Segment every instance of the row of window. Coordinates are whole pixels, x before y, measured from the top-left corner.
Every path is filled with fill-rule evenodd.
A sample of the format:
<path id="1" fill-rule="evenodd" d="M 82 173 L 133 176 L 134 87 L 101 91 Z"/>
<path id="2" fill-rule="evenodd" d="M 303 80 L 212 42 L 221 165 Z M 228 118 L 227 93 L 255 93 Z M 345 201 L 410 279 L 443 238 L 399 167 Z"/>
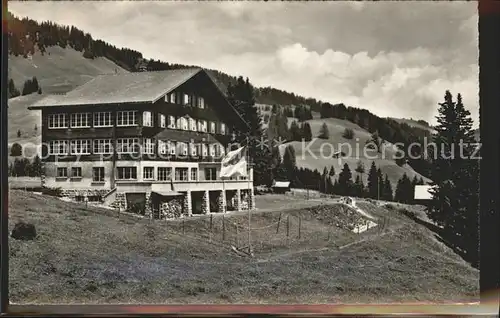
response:
<path id="1" fill-rule="evenodd" d="M 202 109 L 206 107 L 206 104 L 204 98 L 199 96 L 193 95 L 188 94 L 180 92 L 172 92 L 172 93 L 165 95 L 165 101 L 174 104 L 184 105 L 188 105 L 193 107 L 197 107 Z"/>
<path id="2" fill-rule="evenodd" d="M 152 167 L 143 167 L 143 180 L 172 181 L 172 171 L 175 171 L 175 181 L 198 181 L 198 168 L 190 168 Z M 117 180 L 137 180 L 137 167 L 117 167 Z M 82 178 L 82 167 L 71 167 L 71 175 L 68 176 L 68 167 L 58 167 L 56 178 Z M 105 167 L 92 167 L 92 178 L 93 182 L 105 182 Z M 214 168 L 205 168 L 205 180 L 217 180 L 216 169 Z"/>
<path id="3" fill-rule="evenodd" d="M 163 114 L 159 114 L 158 119 L 158 126 L 161 128 L 166 128 L 184 130 L 188 130 L 198 132 L 209 132 L 213 134 L 218 133 L 224 135 L 229 133 L 224 123 L 217 123 L 213 121 L 209 121 L 209 128 L 206 120 L 200 120 L 184 117 L 177 117 L 170 115 L 168 117 Z M 138 120 L 137 111 L 118 111 L 116 121 L 117 127 L 138 126 Z M 72 113 L 70 116 L 70 128 L 91 128 L 91 113 Z M 57 129 L 68 128 L 67 118 L 65 113 L 51 114 L 48 117 L 48 125 L 50 129 Z M 93 127 L 112 127 L 112 112 L 98 112 L 94 114 Z M 146 127 L 153 127 L 153 113 L 150 111 L 143 111 L 143 121 L 142 125 Z"/>
<path id="4" fill-rule="evenodd" d="M 178 142 L 167 140 L 155 140 L 151 138 L 143 138 L 142 154 L 155 154 L 157 148 L 159 154 L 166 155 L 201 156 L 221 157 L 225 155 L 225 147 L 221 144 L 212 144 L 194 143 Z M 97 139 L 93 140 L 87 139 L 78 139 L 76 140 L 53 140 L 49 142 L 48 151 L 49 155 L 77 155 L 102 154 L 113 154 L 113 146 L 112 139 Z M 120 138 L 116 140 L 116 152 L 120 154 L 128 154 L 141 152 L 141 146 L 139 142 L 139 138 Z"/>

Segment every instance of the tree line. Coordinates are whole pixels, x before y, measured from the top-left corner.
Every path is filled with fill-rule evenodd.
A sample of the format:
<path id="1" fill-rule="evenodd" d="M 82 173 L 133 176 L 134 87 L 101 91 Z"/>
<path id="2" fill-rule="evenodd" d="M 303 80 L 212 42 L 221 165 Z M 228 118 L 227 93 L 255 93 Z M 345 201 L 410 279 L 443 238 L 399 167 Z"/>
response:
<path id="1" fill-rule="evenodd" d="M 27 158 L 15 158 L 13 162 L 9 163 L 8 170 L 8 175 L 14 177 L 28 176 L 29 177 L 40 177 L 42 174 L 42 165 L 40 157 L 36 156 L 32 161 Z"/>
<path id="2" fill-rule="evenodd" d="M 8 98 L 12 98 L 17 97 L 21 95 L 23 96 L 28 95 L 34 93 L 42 94 L 42 91 L 40 86 L 36 77 L 31 78 L 33 79 L 29 79 L 24 82 L 22 92 L 19 91 L 15 85 L 13 79 L 9 79 L 8 86 Z"/>

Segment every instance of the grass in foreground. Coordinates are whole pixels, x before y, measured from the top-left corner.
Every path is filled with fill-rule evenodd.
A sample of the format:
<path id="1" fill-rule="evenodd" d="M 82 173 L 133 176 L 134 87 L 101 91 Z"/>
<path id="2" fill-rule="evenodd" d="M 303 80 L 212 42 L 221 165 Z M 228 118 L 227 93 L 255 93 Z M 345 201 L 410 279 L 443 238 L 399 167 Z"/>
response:
<path id="1" fill-rule="evenodd" d="M 150 222 L 103 209 L 88 208 L 49 197 L 11 190 L 9 211 L 10 229 L 20 220 L 35 224 L 38 235 L 36 241 L 10 241 L 10 300 L 15 303 L 287 303 L 436 301 L 469 301 L 478 298 L 478 271 L 472 268 L 434 238 L 430 231 L 396 212 L 383 209 L 370 211 L 390 214 L 391 222 L 384 232 L 374 229 L 358 235 L 331 225 L 341 211 L 335 206 L 320 211 L 310 208 L 282 211 L 280 228 L 275 224 L 279 218 L 280 212 L 263 212 L 252 214 L 252 228 L 265 228 L 251 232 L 255 258 L 241 257 L 231 251 L 230 245 L 246 246 L 247 234 L 243 229 L 247 221 L 247 213 L 232 213 L 224 216 L 227 236 L 222 240 L 222 216 L 214 216 L 210 236 L 210 217 L 202 216 L 184 220 Z M 286 219 L 290 215 L 289 240 L 286 239 Z M 298 238 L 298 218 L 301 222 L 301 238 Z M 263 196 L 257 198 L 257 204 L 267 198 Z M 239 224 L 238 240 L 234 224 Z"/>

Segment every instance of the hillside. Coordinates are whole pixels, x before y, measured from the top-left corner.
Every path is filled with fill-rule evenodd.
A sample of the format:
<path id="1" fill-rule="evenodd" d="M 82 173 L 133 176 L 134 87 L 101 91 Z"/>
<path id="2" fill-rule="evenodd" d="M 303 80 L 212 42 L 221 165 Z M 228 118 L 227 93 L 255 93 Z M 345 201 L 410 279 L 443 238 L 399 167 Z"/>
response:
<path id="1" fill-rule="evenodd" d="M 388 119 L 390 119 L 394 120 L 399 123 L 403 123 L 408 125 L 412 127 L 418 128 L 423 130 L 427 130 L 432 133 L 434 132 L 434 129 L 427 123 L 425 121 L 412 119 L 402 118 L 392 118 L 392 117 Z"/>
<path id="2" fill-rule="evenodd" d="M 279 212 L 268 211 L 254 212 L 252 218 L 252 234 L 253 258 L 243 257 L 231 251 L 230 245 L 242 247 L 247 244 L 246 213 L 225 214 L 226 231 L 222 231 L 222 215 L 213 215 L 213 229 L 210 233 L 210 216 L 180 220 L 152 222 L 112 211 L 70 203 L 51 197 L 11 190 L 9 199 L 9 231 L 20 220 L 35 224 L 38 236 L 34 241 L 10 240 L 10 300 L 14 303 L 217 303 L 244 303 L 409 302 L 424 301 L 445 302 L 449 301 L 466 302 L 477 299 L 479 272 L 471 267 L 440 242 L 438 237 L 426 227 L 416 223 L 396 210 L 377 207 L 368 202 L 358 204 L 385 223 L 358 235 L 344 229 L 341 221 L 346 220 L 344 211 L 340 205 L 332 203 L 318 207 L 283 209 L 284 201 L 289 206 L 307 201 L 287 196 L 257 196 L 257 207 L 261 208 L 272 201 Z M 286 219 L 290 224 L 290 237 L 286 236 Z M 299 217 L 302 230 L 298 233 Z M 281 218 L 281 228 L 275 228 Z M 240 230 L 236 237 L 236 223 Z"/>
<path id="3" fill-rule="evenodd" d="M 9 99 L 9 144 L 17 141 L 30 142 L 36 142 L 41 129 L 34 130 L 35 125 L 40 128 L 40 113 L 36 111 L 29 111 L 27 107 L 48 94 L 65 93 L 86 82 L 98 75 L 128 72 L 103 56 L 92 59 L 85 59 L 82 53 L 70 48 L 62 48 L 58 46 L 47 47 L 43 56 L 37 49 L 30 59 L 19 56 L 9 55 L 9 78 L 13 79 L 17 87 L 21 90 L 24 81 L 35 76 L 38 80 L 42 89 L 42 94 L 32 94 Z M 22 134 L 21 138 L 16 137 L 19 129 Z"/>
<path id="4" fill-rule="evenodd" d="M 287 143 L 280 146 L 282 156 L 287 145 L 292 145 L 295 150 L 298 167 L 303 167 L 322 172 L 325 167 L 329 170 L 332 165 L 335 170 L 337 179 L 339 173 L 342 169 L 344 162 L 348 164 L 353 175 L 353 182 L 358 174 L 354 171 L 360 159 L 365 167 L 365 173 L 361 176 L 365 185 L 367 184 L 368 172 L 372 161 L 375 161 L 376 166 L 380 168 L 383 174 L 387 174 L 395 192 L 397 181 L 406 173 L 410 179 L 422 177 L 425 182 L 431 181 L 414 170 L 411 166 L 407 164 L 400 166 L 396 164 L 393 158 L 396 152 L 392 148 L 390 142 L 385 144 L 385 152 L 383 156 L 369 149 L 363 154 L 363 148 L 365 144 L 372 136 L 369 132 L 350 121 L 333 118 L 315 119 L 307 121 L 311 127 L 313 137 L 313 141 L 304 143 L 296 141 Z M 328 125 L 329 137 L 327 140 L 316 138 L 319 134 L 320 129 L 324 122 Z M 354 138 L 351 140 L 345 139 L 342 135 L 346 128 L 354 130 Z M 342 158 L 332 158 L 331 155 L 338 150 L 345 152 L 346 156 Z M 291 124 L 293 118 L 289 118 L 288 123 Z M 323 151 L 324 156 L 320 156 Z M 351 148 L 351 154 L 348 152 Z"/>

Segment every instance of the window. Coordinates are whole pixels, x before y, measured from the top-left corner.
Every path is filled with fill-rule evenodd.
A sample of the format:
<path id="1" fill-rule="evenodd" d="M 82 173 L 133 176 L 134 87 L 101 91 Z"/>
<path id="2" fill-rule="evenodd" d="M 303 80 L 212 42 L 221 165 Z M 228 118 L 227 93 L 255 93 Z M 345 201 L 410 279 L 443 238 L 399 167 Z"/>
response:
<path id="1" fill-rule="evenodd" d="M 67 178 L 68 174 L 67 176 L 67 168 L 65 167 L 58 167 L 57 169 L 57 173 L 56 177 L 59 178 Z"/>
<path id="2" fill-rule="evenodd" d="M 220 134 L 225 135 L 226 133 L 226 127 L 225 123 L 221 123 L 220 130 Z"/>
<path id="3" fill-rule="evenodd" d="M 71 154 L 90 154 L 91 145 L 91 141 L 89 140 L 71 140 Z"/>
<path id="4" fill-rule="evenodd" d="M 54 155 L 67 155 L 68 153 L 68 141 L 66 140 L 54 140 L 49 142 L 49 154 Z"/>
<path id="5" fill-rule="evenodd" d="M 168 167 L 158 167 L 158 180 L 161 181 L 170 181 L 172 176 L 172 168 Z"/>
<path id="6" fill-rule="evenodd" d="M 174 155 L 176 154 L 176 144 L 175 142 L 171 142 L 169 141 L 167 145 L 168 151 L 169 154 Z"/>
<path id="7" fill-rule="evenodd" d="M 203 132 L 207 132 L 207 121 L 205 120 L 198 120 L 198 131 Z"/>
<path id="8" fill-rule="evenodd" d="M 191 143 L 189 144 L 190 150 L 191 157 L 192 156 L 194 157 L 197 156 L 197 148 L 195 144 L 194 143 Z"/>
<path id="9" fill-rule="evenodd" d="M 144 148 L 143 153 L 146 154 L 154 154 L 154 150 L 155 144 L 153 139 L 149 138 L 145 138 L 144 141 Z"/>
<path id="10" fill-rule="evenodd" d="M 173 129 L 177 128 L 176 127 L 176 121 L 175 117 L 170 115 L 168 118 L 168 128 Z"/>
<path id="11" fill-rule="evenodd" d="M 198 97 L 197 101 L 197 105 L 198 107 L 203 109 L 204 107 L 205 109 L 205 105 L 204 98 L 202 97 Z"/>
<path id="12" fill-rule="evenodd" d="M 112 117 L 111 112 L 97 112 L 95 113 L 94 114 L 94 127 L 111 127 L 112 125 Z"/>
<path id="13" fill-rule="evenodd" d="M 71 115 L 71 127 L 74 128 L 85 128 L 90 127 L 90 113 L 74 113 L 72 114 Z"/>
<path id="14" fill-rule="evenodd" d="M 137 124 L 137 119 L 136 117 L 137 111 L 121 111 L 117 112 L 117 126 L 136 126 Z"/>
<path id="15" fill-rule="evenodd" d="M 188 94 L 184 94 L 183 96 L 184 100 L 183 98 L 184 105 L 186 105 L 190 104 L 190 96 Z"/>
<path id="16" fill-rule="evenodd" d="M 71 170 L 71 177 L 74 178 L 82 178 L 82 168 L 80 167 L 72 167 Z"/>
<path id="17" fill-rule="evenodd" d="M 191 181 L 198 181 L 198 169 L 196 168 L 191 168 Z"/>
<path id="18" fill-rule="evenodd" d="M 211 157 L 215 157 L 216 153 L 216 144 L 211 144 L 209 145 L 210 155 Z"/>
<path id="19" fill-rule="evenodd" d="M 50 114 L 48 117 L 48 124 L 50 129 L 63 128 L 67 128 L 66 115 L 67 114 Z"/>
<path id="20" fill-rule="evenodd" d="M 215 122 L 210 122 L 210 133 L 215 133 L 216 131 L 216 126 Z"/>
<path id="21" fill-rule="evenodd" d="M 143 179 L 146 180 L 154 180 L 154 167 L 144 167 L 143 172 Z"/>
<path id="22" fill-rule="evenodd" d="M 173 91 L 170 95 L 170 103 L 175 104 L 176 102 L 176 93 L 174 92 Z"/>
<path id="23" fill-rule="evenodd" d="M 188 168 L 175 168 L 175 180 L 178 181 L 188 181 Z"/>
<path id="24" fill-rule="evenodd" d="M 93 167 L 92 170 L 92 178 L 93 182 L 104 182 L 104 177 L 105 168 L 103 167 Z"/>
<path id="25" fill-rule="evenodd" d="M 208 146 L 206 144 L 202 144 L 201 149 L 202 147 L 202 156 L 205 157 L 208 155 Z"/>
<path id="26" fill-rule="evenodd" d="M 139 139 L 137 138 L 120 138 L 122 139 L 117 139 L 117 153 L 131 153 L 138 152 L 139 146 Z"/>
<path id="27" fill-rule="evenodd" d="M 137 178 L 137 168 L 135 167 L 118 167 L 117 170 L 118 170 L 117 179 L 122 180 L 136 180 Z"/>
<path id="28" fill-rule="evenodd" d="M 220 146 L 220 155 L 221 157 L 225 156 L 225 149 L 223 145 L 221 143 Z"/>
<path id="29" fill-rule="evenodd" d="M 193 131 L 197 131 L 197 124 L 195 119 L 191 118 L 189 118 L 189 122 L 190 130 Z"/>
<path id="30" fill-rule="evenodd" d="M 94 153 L 97 154 L 108 154 L 112 153 L 112 140 L 110 139 L 96 139 L 93 144 L 94 148 Z"/>
<path id="31" fill-rule="evenodd" d="M 216 168 L 205 168 L 205 179 L 208 180 L 216 180 Z"/>
<path id="32" fill-rule="evenodd" d="M 177 145 L 177 152 L 179 155 L 186 156 L 188 155 L 188 147 L 187 143 L 183 142 L 178 142 Z"/>
<path id="33" fill-rule="evenodd" d="M 143 114 L 143 126 L 150 127 L 154 126 L 152 124 L 153 121 L 152 118 L 152 112 L 150 111 L 144 111 Z"/>
<path id="34" fill-rule="evenodd" d="M 166 119 L 165 115 L 161 114 L 159 116 L 159 125 L 161 128 L 165 128 L 166 126 Z"/>
<path id="35" fill-rule="evenodd" d="M 168 149 L 167 147 L 168 141 L 160 140 L 158 140 L 158 150 L 159 154 L 163 154 L 163 155 L 168 153 Z"/>
<path id="36" fill-rule="evenodd" d="M 182 117 L 181 118 L 181 124 L 182 130 L 188 130 L 188 120 L 186 118 Z"/>

